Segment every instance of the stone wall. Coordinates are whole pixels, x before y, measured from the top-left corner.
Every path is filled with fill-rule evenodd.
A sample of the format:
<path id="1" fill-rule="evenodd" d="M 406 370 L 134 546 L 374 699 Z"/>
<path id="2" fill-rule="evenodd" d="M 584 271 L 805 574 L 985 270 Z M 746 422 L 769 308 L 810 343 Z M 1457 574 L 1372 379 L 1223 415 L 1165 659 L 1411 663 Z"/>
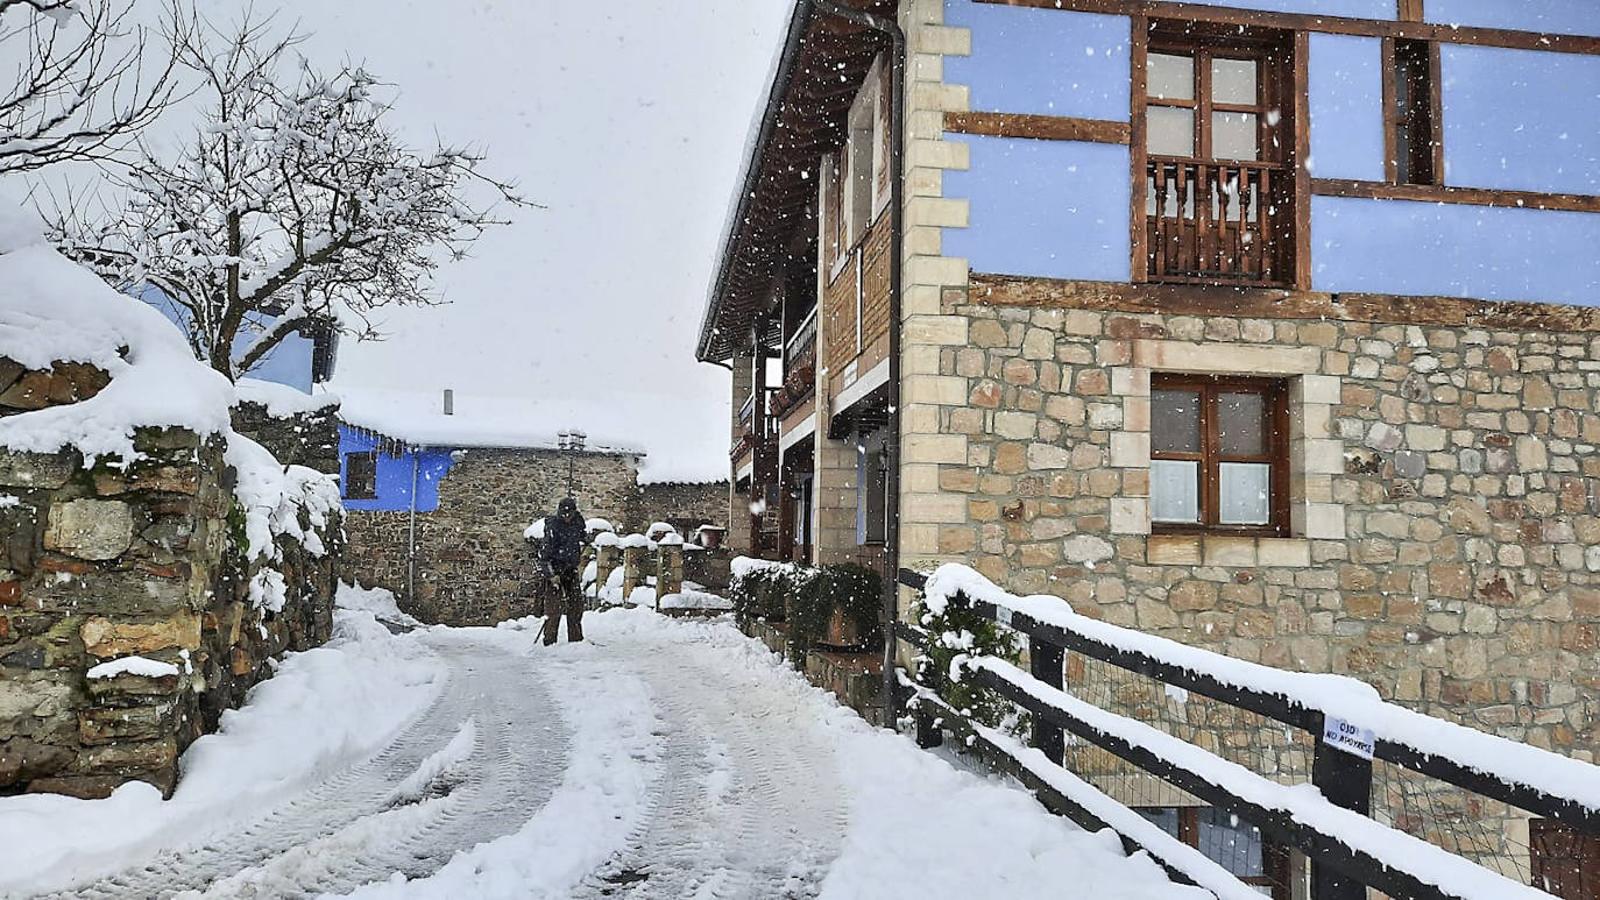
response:
<path id="1" fill-rule="evenodd" d="M 535 612 L 534 557 L 523 532 L 533 520 L 552 514 L 569 487 L 569 470 L 584 515 L 609 519 L 621 526 L 633 525 L 638 502 L 637 467 L 633 456 L 598 453 L 565 453 L 553 450 L 468 450 L 441 481 L 438 510 L 416 514 L 415 597 L 407 594 L 410 512 L 346 511 L 346 532 L 349 538 L 347 578 L 394 591 L 406 611 L 426 621 L 457 625 L 489 624 Z"/>
<path id="2" fill-rule="evenodd" d="M 340 470 L 338 421 L 338 407 L 333 403 L 319 410 L 281 417 L 270 414 L 265 404 L 255 402 L 240 402 L 231 410 L 232 426 L 235 431 L 263 445 L 284 465 L 300 465 L 329 474 L 338 474 Z"/>
<path id="3" fill-rule="evenodd" d="M 250 569 L 232 537 L 243 530 L 242 512 L 225 486 L 232 480 L 223 462 L 221 439 L 202 440 L 187 431 L 146 429 L 138 433 L 135 444 L 143 458 L 123 470 L 103 461 L 91 468 L 73 453 L 46 456 L 0 452 L 0 683 L 0 792 L 51 791 L 86 797 L 104 796 L 126 780 L 145 780 L 170 793 L 176 781 L 178 756 L 197 736 L 215 729 L 222 711 L 240 704 L 249 688 L 270 674 L 268 660 L 286 650 L 307 649 L 329 638 L 339 545 L 335 538 L 324 557 L 314 558 L 291 540 L 280 545 L 288 599 L 281 613 L 259 611 L 249 603 Z M 95 665 L 135 656 L 172 668 L 104 677 L 88 677 Z"/>
<path id="4" fill-rule="evenodd" d="M 966 320 L 969 340 L 940 351 L 941 389 L 959 383 L 961 400 L 939 406 L 937 432 L 916 438 L 961 447 L 960 459 L 936 466 L 938 496 L 922 512 L 937 522 L 938 556 L 965 560 L 1012 591 L 1058 593 L 1086 614 L 1277 667 L 1354 675 L 1408 706 L 1590 761 L 1600 743 L 1600 319 L 1593 311 L 1444 300 L 1231 295 L 1180 313 L 1181 293 L 1157 296 L 1148 288 L 974 277 L 972 289 L 944 292 L 945 315 Z M 1152 534 L 1148 515 L 1150 374 L 1161 371 L 1264 375 L 1285 378 L 1290 390 L 1293 530 L 1287 539 Z"/>
<path id="5" fill-rule="evenodd" d="M 672 525 L 686 537 L 692 537 L 694 528 L 704 524 L 713 524 L 726 527 L 730 487 L 727 481 L 701 483 L 681 482 L 652 483 L 641 485 L 636 506 L 630 513 L 628 526 L 635 529 L 645 527 L 655 521 L 664 521 Z"/>

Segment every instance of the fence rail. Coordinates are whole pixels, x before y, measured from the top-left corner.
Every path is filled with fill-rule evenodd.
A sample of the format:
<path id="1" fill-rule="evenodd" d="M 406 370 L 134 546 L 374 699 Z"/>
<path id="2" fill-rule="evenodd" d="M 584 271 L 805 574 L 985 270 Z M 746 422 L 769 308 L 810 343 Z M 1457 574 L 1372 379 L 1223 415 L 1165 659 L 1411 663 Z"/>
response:
<path id="1" fill-rule="evenodd" d="M 952 566 L 934 576 L 945 599 L 1029 636 L 1030 672 L 1002 660 L 979 656 L 968 668 L 973 681 L 1034 714 L 1032 744 L 1052 765 L 1063 765 L 1066 733 L 1230 813 L 1274 840 L 1304 852 L 1312 866 L 1312 898 L 1366 898 L 1368 886 L 1396 896 L 1417 898 L 1549 897 L 1407 833 L 1371 820 L 1372 761 L 1320 739 L 1328 725 L 1347 720 L 1373 729 L 1373 757 L 1592 834 L 1600 834 L 1600 768 L 1383 703 L 1367 686 L 1337 676 L 1282 672 L 1075 615 L 1063 602 L 1053 598 L 1012 598 L 970 571 Z M 1096 706 L 1062 690 L 1065 653 L 1075 653 L 1310 733 L 1316 741 L 1311 783 L 1322 795 L 1287 792 L 1281 784 L 1145 723 Z M 922 707 L 934 706 L 947 727 L 961 718 L 939 698 L 939 686 L 906 682 Z M 1151 847 L 1118 827 L 1125 841 L 1138 842 L 1172 872 L 1196 883 L 1192 867 L 1174 864 L 1171 848 Z M 1087 815 L 1092 822 L 1108 824 L 1102 803 L 1084 804 L 1085 791 L 1064 811 L 1083 822 L 1089 805 L 1099 805 L 1103 814 Z M 918 627 L 901 622 L 896 637 L 925 648 L 932 637 Z M 933 744 L 939 737 L 926 707 L 918 711 L 919 742 Z M 901 570 L 898 581 L 923 593 L 929 590 L 929 578 Z M 986 755 L 1005 754 L 992 735 L 984 737 L 981 727 L 960 723 L 981 738 Z M 1005 767 L 1015 775 L 1021 760 Z"/>

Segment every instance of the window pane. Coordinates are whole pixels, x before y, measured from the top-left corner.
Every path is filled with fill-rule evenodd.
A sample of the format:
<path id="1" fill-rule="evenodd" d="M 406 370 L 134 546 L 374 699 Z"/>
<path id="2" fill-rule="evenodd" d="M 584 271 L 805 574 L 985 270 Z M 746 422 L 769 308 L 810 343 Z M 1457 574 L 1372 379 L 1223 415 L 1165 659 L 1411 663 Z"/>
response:
<path id="1" fill-rule="evenodd" d="M 1193 109 L 1155 106 L 1147 108 L 1147 149 L 1150 154 L 1165 156 L 1193 157 L 1194 153 L 1194 114 Z"/>
<path id="2" fill-rule="evenodd" d="M 1220 474 L 1219 523 L 1227 525 L 1264 525 L 1270 523 L 1270 465 L 1265 463 L 1224 463 L 1219 464 Z M 1152 498 L 1155 491 L 1154 476 L 1152 472 Z"/>
<path id="3" fill-rule="evenodd" d="M 1264 427 L 1265 397 L 1262 393 L 1223 392 L 1219 394 L 1217 402 L 1219 442 L 1220 451 L 1225 456 L 1257 456 L 1267 452 Z"/>
<path id="4" fill-rule="evenodd" d="M 1179 837 L 1179 810 L 1174 807 L 1143 807 L 1134 810 L 1144 818 L 1155 824 L 1169 835 L 1175 838 Z"/>
<path id="5" fill-rule="evenodd" d="M 1252 113 L 1213 112 L 1212 117 L 1212 156 L 1216 159 L 1241 160 L 1256 160 L 1258 155 L 1257 148 L 1257 116 Z"/>
<path id="6" fill-rule="evenodd" d="M 1147 55 L 1147 92 L 1150 97 L 1177 100 L 1194 100 L 1193 57 L 1152 53 Z"/>
<path id="7" fill-rule="evenodd" d="M 1152 451 L 1157 452 L 1200 452 L 1200 396 L 1198 391 L 1188 390 L 1153 390 L 1151 396 Z"/>
<path id="8" fill-rule="evenodd" d="M 1256 105 L 1258 97 L 1256 86 L 1257 80 L 1257 63 L 1253 60 L 1238 60 L 1214 58 L 1212 62 L 1212 97 L 1214 102 L 1247 105 Z"/>
<path id="9" fill-rule="evenodd" d="M 1199 810 L 1198 821 L 1198 848 L 1208 858 L 1216 862 L 1232 874 L 1244 877 L 1259 877 L 1265 874 L 1261 833 L 1258 829 L 1226 812 L 1212 808 Z"/>
<path id="10" fill-rule="evenodd" d="M 1172 523 L 1198 523 L 1200 519 L 1199 510 L 1199 463 L 1193 461 L 1151 460 L 1150 484 L 1151 516 L 1153 521 Z"/>

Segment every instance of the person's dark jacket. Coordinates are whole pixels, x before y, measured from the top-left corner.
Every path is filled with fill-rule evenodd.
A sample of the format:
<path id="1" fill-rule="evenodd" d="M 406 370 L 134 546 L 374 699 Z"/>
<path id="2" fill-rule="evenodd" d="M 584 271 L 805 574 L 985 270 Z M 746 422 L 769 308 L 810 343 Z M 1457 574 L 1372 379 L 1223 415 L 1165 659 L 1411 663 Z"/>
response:
<path id="1" fill-rule="evenodd" d="M 570 498 L 562 501 L 557 515 L 549 517 L 544 521 L 544 534 L 540 551 L 540 562 L 553 573 L 574 571 L 580 563 L 586 536 L 586 524 L 575 503 Z"/>

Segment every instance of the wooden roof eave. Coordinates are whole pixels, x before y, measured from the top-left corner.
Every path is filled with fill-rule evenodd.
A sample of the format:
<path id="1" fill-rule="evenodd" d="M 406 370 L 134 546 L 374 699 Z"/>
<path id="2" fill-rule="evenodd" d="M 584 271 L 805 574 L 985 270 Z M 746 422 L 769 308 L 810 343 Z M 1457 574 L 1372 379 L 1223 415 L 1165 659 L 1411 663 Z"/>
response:
<path id="1" fill-rule="evenodd" d="M 787 258 L 796 228 L 814 221 L 810 208 L 817 189 L 813 174 L 818 158 L 844 143 L 848 111 L 882 45 L 878 35 L 853 24 L 813 13 L 811 0 L 798 0 L 757 136 L 741 178 L 739 198 L 732 211 L 719 253 L 719 262 L 705 310 L 697 350 L 699 361 L 729 360 L 744 341 L 752 320 L 764 310 L 776 262 Z M 891 0 L 847 0 L 854 6 L 892 12 Z"/>

